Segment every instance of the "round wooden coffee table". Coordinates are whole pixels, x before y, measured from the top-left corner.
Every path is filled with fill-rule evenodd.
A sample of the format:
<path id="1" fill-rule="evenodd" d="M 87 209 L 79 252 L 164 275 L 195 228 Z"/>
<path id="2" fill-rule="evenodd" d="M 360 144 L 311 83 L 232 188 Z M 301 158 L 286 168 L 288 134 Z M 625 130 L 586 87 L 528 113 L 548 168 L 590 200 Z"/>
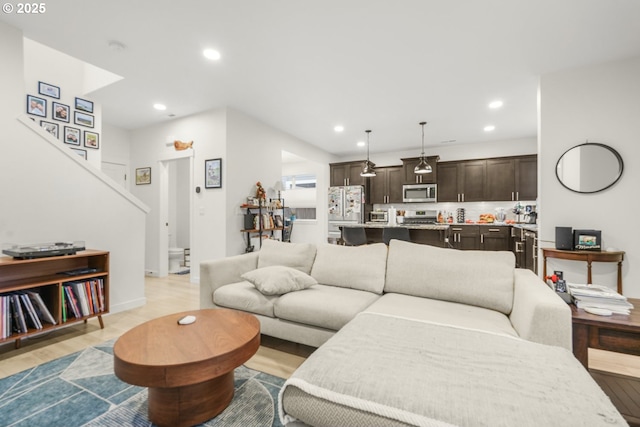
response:
<path id="1" fill-rule="evenodd" d="M 114 346 L 114 369 L 117 377 L 130 384 L 148 387 L 149 419 L 158 426 L 192 426 L 213 418 L 225 409 L 232 400 L 234 392 L 234 369 L 241 365 L 254 355 L 260 344 L 260 326 L 256 317 L 246 313 L 225 309 L 204 309 L 173 314 L 149 321 L 128 331 L 117 340 Z M 179 325 L 176 321 L 187 315 L 196 316 L 196 321 L 189 325 Z"/>

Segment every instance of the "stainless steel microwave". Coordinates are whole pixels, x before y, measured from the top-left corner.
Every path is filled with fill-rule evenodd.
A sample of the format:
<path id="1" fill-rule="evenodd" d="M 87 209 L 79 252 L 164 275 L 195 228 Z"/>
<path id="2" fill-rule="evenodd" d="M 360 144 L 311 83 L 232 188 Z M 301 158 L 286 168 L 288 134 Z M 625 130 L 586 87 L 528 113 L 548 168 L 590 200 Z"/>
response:
<path id="1" fill-rule="evenodd" d="M 431 203 L 437 201 L 437 184 L 411 184 L 409 185 L 403 185 L 403 203 Z"/>

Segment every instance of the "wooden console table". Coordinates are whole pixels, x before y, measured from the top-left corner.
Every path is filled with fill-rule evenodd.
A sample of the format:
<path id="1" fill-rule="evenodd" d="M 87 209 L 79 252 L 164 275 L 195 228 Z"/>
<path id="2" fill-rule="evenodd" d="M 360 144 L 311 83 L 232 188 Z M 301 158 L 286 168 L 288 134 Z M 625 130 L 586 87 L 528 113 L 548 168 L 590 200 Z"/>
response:
<path id="1" fill-rule="evenodd" d="M 600 252 L 592 251 L 578 251 L 562 250 L 550 248 L 542 248 L 544 261 L 543 266 L 543 277 L 547 277 L 547 258 L 553 258 L 587 262 L 587 272 L 588 274 L 587 283 L 592 284 L 592 262 L 618 262 L 617 273 L 617 292 L 621 294 L 623 289 L 622 284 L 622 262 L 624 258 L 625 251 L 604 251 Z"/>

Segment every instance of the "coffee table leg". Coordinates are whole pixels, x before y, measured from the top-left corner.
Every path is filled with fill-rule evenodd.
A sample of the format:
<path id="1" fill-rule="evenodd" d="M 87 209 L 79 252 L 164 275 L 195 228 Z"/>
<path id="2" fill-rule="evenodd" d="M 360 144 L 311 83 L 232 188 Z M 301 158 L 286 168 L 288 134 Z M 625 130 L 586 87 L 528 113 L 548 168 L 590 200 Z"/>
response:
<path id="1" fill-rule="evenodd" d="M 203 383 L 173 388 L 148 388 L 149 420 L 160 427 L 185 427 L 197 425 L 214 417 L 223 411 L 230 403 L 234 394 L 234 372 L 233 371 Z"/>

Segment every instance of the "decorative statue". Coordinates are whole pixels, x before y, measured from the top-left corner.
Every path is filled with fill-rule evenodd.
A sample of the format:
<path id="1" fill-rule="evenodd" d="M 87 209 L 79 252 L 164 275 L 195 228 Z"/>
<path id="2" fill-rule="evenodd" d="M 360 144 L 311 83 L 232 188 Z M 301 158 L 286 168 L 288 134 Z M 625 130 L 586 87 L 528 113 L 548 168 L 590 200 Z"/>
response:
<path id="1" fill-rule="evenodd" d="M 174 141 L 174 146 L 175 150 L 179 151 L 184 150 L 190 148 L 192 148 L 193 144 L 193 141 L 188 142 L 184 142 L 177 140 Z"/>
<path id="2" fill-rule="evenodd" d="M 260 181 L 259 180 L 256 184 L 256 198 L 257 198 L 261 201 L 265 200 L 266 198 L 266 192 L 262 185 Z"/>

